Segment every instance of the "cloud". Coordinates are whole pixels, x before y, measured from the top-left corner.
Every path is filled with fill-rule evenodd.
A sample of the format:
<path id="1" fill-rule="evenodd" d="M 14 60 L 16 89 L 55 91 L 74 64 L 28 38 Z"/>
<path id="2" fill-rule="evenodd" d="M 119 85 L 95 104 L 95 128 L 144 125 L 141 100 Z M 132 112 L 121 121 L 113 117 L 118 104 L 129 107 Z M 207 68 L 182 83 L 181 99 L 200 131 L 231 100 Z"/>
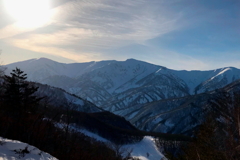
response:
<path id="1" fill-rule="evenodd" d="M 62 17 L 57 17 L 59 24 L 66 24 L 70 27 L 88 29 L 92 30 L 98 33 L 103 41 L 110 38 L 117 40 L 128 40 L 134 42 L 139 42 L 147 40 L 172 31 L 180 27 L 180 25 L 175 25 L 178 21 L 179 17 L 168 12 L 163 6 L 159 6 L 156 10 L 154 4 L 152 4 L 147 1 L 129 1 L 125 0 L 121 1 L 99 0 L 93 0 L 91 1 L 78 1 L 70 2 L 58 8 L 59 14 Z"/>
<path id="2" fill-rule="evenodd" d="M 8 38 L 13 36 L 27 31 L 26 29 L 22 29 L 18 27 L 15 25 L 9 25 L 1 29 L 0 30 L 0 39 L 3 39 Z"/>
<path id="3" fill-rule="evenodd" d="M 11 23 L 7 22 L 3 23 L 0 23 L 1 26 L 0 31 L 0 39 L 4 39 L 8 38 L 25 33 L 33 31 L 39 28 L 45 27 L 55 22 L 54 21 L 52 18 L 57 15 L 57 10 L 51 9 L 53 10 L 43 11 L 45 12 L 41 14 L 39 13 L 35 14 L 35 17 L 29 17 L 26 19 L 17 20 L 12 17 L 8 14 L 6 9 L 3 7 L 4 5 L 0 7 L 5 9 L 1 12 L 0 18 L 3 19 L 4 22 L 6 18 L 7 17 Z M 30 14 L 32 13 L 27 13 Z"/>
<path id="4" fill-rule="evenodd" d="M 107 38 L 111 37 L 116 39 L 142 41 L 167 33 L 174 30 L 180 26 L 176 24 L 179 17 L 170 13 L 162 6 L 156 10 L 154 4 L 149 3 L 149 1 L 138 1 L 136 2 L 124 0 L 120 2 L 116 2 L 104 0 L 93 0 L 91 1 L 75 1 L 67 3 L 59 7 L 55 8 L 58 14 L 54 17 L 55 19 L 55 23 L 59 25 L 64 25 L 68 27 L 87 29 L 91 30 L 96 31 Z"/>
<path id="5" fill-rule="evenodd" d="M 0 39 L 5 39 L 13 37 L 17 35 L 23 34 L 24 33 L 33 31 L 40 27 L 46 26 L 48 24 L 43 24 L 42 26 L 26 27 L 21 27 L 21 23 L 16 22 L 16 23 L 11 24 L 4 27 L 0 29 Z M 48 25 L 50 23 L 49 21 Z"/>
<path id="6" fill-rule="evenodd" d="M 179 28 L 182 26 L 176 24 L 181 19 L 181 15 L 176 15 L 166 8 L 162 2 L 154 0 L 150 2 L 146 0 L 132 1 L 124 0 L 120 1 L 104 0 L 92 0 L 90 1 L 70 1 L 53 9 L 54 15 L 51 20 L 51 23 L 35 30 L 37 28 L 26 30 L 20 29 L 13 25 L 0 30 L 0 38 L 7 38 L 6 41 L 17 47 L 29 50 L 66 57 L 70 59 L 89 59 L 93 56 L 96 61 L 96 52 L 100 60 L 100 56 L 104 57 L 104 53 L 100 54 L 99 50 L 118 48 L 133 44 L 144 44 L 146 40 L 163 35 Z M 15 36 L 22 33 L 22 36 L 17 37 Z"/>
<path id="7" fill-rule="evenodd" d="M 31 51 L 48 54 L 56 56 L 59 56 L 68 59 L 80 62 L 91 61 L 94 59 L 95 59 L 101 60 L 99 54 L 97 53 L 81 53 L 73 51 L 60 48 L 56 47 L 50 47 L 52 46 L 47 47 L 39 45 L 35 45 L 35 44 L 30 42 L 27 40 L 17 39 L 19 40 L 13 40 L 13 39 L 9 41 L 9 43 L 19 48 L 26 49 L 30 50 Z M 99 59 L 98 58 L 99 56 Z"/>

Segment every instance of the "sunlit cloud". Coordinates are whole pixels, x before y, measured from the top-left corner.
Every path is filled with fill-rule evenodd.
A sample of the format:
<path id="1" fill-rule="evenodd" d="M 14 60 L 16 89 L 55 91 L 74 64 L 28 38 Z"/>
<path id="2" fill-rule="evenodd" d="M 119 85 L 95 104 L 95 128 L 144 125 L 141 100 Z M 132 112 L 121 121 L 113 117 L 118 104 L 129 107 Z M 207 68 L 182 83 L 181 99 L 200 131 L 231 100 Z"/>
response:
<path id="1" fill-rule="evenodd" d="M 50 18 L 43 23 L 39 20 L 35 19 L 36 22 L 32 23 L 24 23 L 24 21 L 19 21 L 15 22 L 12 24 L 6 26 L 2 28 L 0 28 L 0 39 L 4 39 L 8 38 L 21 34 L 28 32 L 30 32 L 42 27 L 45 27 L 55 22 L 49 17 Z M 52 12 L 52 15 L 54 15 L 54 12 Z"/>
<path id="2" fill-rule="evenodd" d="M 0 39 L 4 39 L 7 38 L 23 33 L 27 31 L 32 31 L 28 29 L 25 29 L 17 27 L 17 25 L 9 25 L 1 29 L 0 30 Z"/>
<path id="3" fill-rule="evenodd" d="M 97 53 L 81 53 L 69 50 L 59 48 L 55 47 L 46 47 L 39 45 L 35 45 L 35 44 L 28 41 L 29 40 L 24 40 L 21 39 L 17 40 L 12 40 L 8 42 L 15 46 L 23 49 L 27 49 L 32 51 L 37 52 L 53 55 L 62 57 L 68 59 L 80 62 L 92 61 L 94 59 L 96 60 L 101 60 L 99 54 Z M 99 56 L 99 59 L 98 58 Z"/>
<path id="4" fill-rule="evenodd" d="M 8 38 L 24 33 L 28 32 L 33 31 L 38 28 L 41 27 L 45 26 L 48 24 L 41 25 L 43 26 L 39 26 L 35 27 L 37 26 L 26 27 L 22 27 L 22 24 L 17 22 L 13 24 L 12 24 L 0 29 L 0 39 L 4 39 Z"/>
<path id="5" fill-rule="evenodd" d="M 156 9 L 154 4 L 145 9 L 145 6 L 149 1 L 140 1 L 134 2 L 125 0 L 120 2 L 116 2 L 108 0 L 95 0 L 91 1 L 71 1 L 52 10 L 56 13 L 52 22 L 52 23 L 42 28 L 46 30 L 51 28 L 52 25 L 61 26 L 61 29 L 53 31 L 49 33 L 38 33 L 30 32 L 29 34 L 25 34 L 19 38 L 12 38 L 8 39 L 8 42 L 16 47 L 23 48 L 28 50 L 51 54 L 64 57 L 71 57 L 71 59 L 91 59 L 89 58 L 81 58 L 84 51 L 88 53 L 87 57 L 95 57 L 93 60 L 96 60 L 96 56 L 91 53 L 96 53 L 100 54 L 97 49 L 105 49 L 116 48 L 137 43 L 144 44 L 146 40 L 159 36 L 177 29 L 182 26 L 175 24 L 180 20 L 181 16 L 172 14 L 160 5 L 161 9 L 156 8 L 161 11 L 156 14 Z M 15 26 L 13 27 L 18 28 L 11 33 L 12 29 L 6 32 L 7 29 L 0 30 L 0 32 L 5 32 L 0 38 L 6 38 L 32 30 L 28 30 L 20 29 Z M 72 50 L 80 49 L 80 50 L 72 52 L 69 48 Z M 105 53 L 100 53 L 103 58 Z"/>
<path id="6" fill-rule="evenodd" d="M 17 22 L 17 26 L 20 28 L 33 28 L 41 26 L 48 22 L 51 17 L 50 5 L 50 1 L 48 0 L 40 0 L 42 1 L 34 0 L 20 0 L 22 1 L 16 0 L 3 0 L 3 6 L 4 4 L 6 10 Z"/>

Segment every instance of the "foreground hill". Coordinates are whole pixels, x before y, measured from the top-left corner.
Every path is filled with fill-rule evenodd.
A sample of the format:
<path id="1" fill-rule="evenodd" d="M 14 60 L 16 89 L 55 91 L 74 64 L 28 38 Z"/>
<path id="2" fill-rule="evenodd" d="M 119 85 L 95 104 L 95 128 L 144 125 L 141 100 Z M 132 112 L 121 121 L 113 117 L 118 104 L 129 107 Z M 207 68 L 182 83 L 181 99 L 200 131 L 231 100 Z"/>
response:
<path id="1" fill-rule="evenodd" d="M 57 159 L 49 154 L 42 151 L 35 147 L 25 143 L 19 141 L 7 139 L 0 137 L 0 159 L 5 160 L 57 160 Z"/>
<path id="2" fill-rule="evenodd" d="M 39 87 L 37 92 L 36 93 L 37 96 L 40 97 L 46 97 L 42 100 L 47 104 L 45 105 L 51 105 L 57 107 L 68 108 L 72 110 L 76 110 L 82 112 L 90 113 L 99 112 L 103 112 L 104 110 L 98 107 L 92 103 L 77 96 L 73 94 L 71 94 L 62 89 L 54 87 L 48 85 L 44 85 L 39 83 L 34 83 L 32 82 L 33 85 Z"/>

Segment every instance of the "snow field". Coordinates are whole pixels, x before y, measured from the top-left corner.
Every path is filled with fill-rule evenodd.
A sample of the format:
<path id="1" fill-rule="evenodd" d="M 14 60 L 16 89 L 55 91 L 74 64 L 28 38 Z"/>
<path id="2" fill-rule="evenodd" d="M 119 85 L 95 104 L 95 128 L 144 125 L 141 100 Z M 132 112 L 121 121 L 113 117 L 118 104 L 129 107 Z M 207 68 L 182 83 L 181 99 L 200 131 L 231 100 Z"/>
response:
<path id="1" fill-rule="evenodd" d="M 35 147 L 25 143 L 19 141 L 6 139 L 1 137 L 0 138 L 0 160 L 59 160 L 49 154 L 39 150 L 39 149 Z"/>

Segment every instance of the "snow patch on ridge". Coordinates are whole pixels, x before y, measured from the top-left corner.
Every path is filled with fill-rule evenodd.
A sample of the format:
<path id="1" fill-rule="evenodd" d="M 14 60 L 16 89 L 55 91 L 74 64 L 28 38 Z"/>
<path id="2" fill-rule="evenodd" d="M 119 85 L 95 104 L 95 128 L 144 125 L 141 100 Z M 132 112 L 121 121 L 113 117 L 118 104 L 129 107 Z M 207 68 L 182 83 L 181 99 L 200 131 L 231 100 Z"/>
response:
<path id="1" fill-rule="evenodd" d="M 141 159 L 142 160 L 160 160 L 165 157 L 158 151 L 158 150 L 154 142 L 154 140 L 153 138 L 149 136 L 145 136 L 142 141 L 139 142 L 135 144 L 125 145 L 124 147 L 128 148 L 132 148 L 133 149 L 132 154 L 133 157 L 137 157 Z"/>
<path id="2" fill-rule="evenodd" d="M 84 105 L 84 101 L 80 99 L 66 93 L 64 93 L 66 98 L 67 99 L 69 103 L 73 103 L 74 104 L 83 106 Z"/>

